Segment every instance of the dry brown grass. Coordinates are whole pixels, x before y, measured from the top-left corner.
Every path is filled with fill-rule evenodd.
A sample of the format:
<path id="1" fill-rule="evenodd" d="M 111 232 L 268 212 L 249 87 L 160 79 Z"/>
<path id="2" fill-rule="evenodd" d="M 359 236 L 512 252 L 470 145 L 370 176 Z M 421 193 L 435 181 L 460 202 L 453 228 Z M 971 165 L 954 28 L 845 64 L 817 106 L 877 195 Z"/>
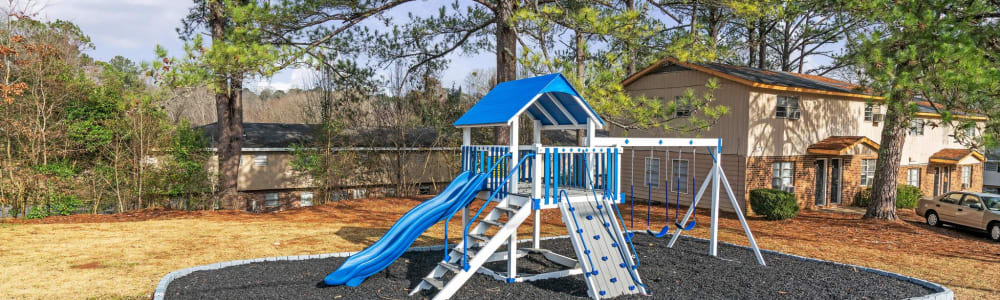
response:
<path id="1" fill-rule="evenodd" d="M 376 240 L 401 214 L 419 202 L 410 198 L 348 201 L 306 209 L 263 215 L 228 212 L 156 212 L 124 217 L 82 217 L 46 220 L 61 224 L 0 224 L 0 279 L 0 299 L 135 298 L 148 297 L 161 277 L 170 271 L 215 262 L 271 256 L 313 254 L 359 250 Z M 804 212 L 796 219 L 776 222 L 750 220 L 761 247 L 789 253 L 888 270 L 945 284 L 956 291 L 959 299 L 995 298 L 1000 292 L 1000 244 L 987 241 L 982 235 L 949 229 L 933 228 L 917 223 L 919 219 L 911 213 L 903 213 L 908 222 L 884 223 L 863 221 L 856 215 L 815 212 Z M 747 244 L 735 219 L 722 218 L 720 233 L 722 241 Z M 543 234 L 548 235 L 565 235 L 557 210 L 543 213 Z M 444 226 L 437 225 L 417 241 L 418 245 L 440 244 Z M 707 216 L 699 216 L 700 226 L 691 234 L 707 238 Z M 448 229 L 452 237 L 457 236 L 461 230 L 456 219 Z M 531 226 L 523 226 L 521 239 L 527 237 Z M 664 224 L 661 217 L 654 220 L 654 224 Z"/>

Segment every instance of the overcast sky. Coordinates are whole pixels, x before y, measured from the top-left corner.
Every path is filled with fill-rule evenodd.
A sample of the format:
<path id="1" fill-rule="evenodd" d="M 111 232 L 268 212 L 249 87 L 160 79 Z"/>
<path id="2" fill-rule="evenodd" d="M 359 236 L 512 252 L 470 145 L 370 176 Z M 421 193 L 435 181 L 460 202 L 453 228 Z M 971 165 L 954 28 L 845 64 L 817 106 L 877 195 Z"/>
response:
<path id="1" fill-rule="evenodd" d="M 87 52 L 96 59 L 105 61 L 117 55 L 123 56 L 137 62 L 155 59 L 154 48 L 157 44 L 164 46 L 172 56 L 179 56 L 183 51 L 183 44 L 179 39 L 175 29 L 180 26 L 180 21 L 186 14 L 192 3 L 185 0 L 42 0 L 40 18 L 48 20 L 62 19 L 76 23 L 92 40 L 96 48 Z M 491 52 L 473 56 L 454 54 L 448 57 L 452 62 L 442 76 L 445 84 L 456 83 L 461 84 L 468 73 L 474 70 L 495 65 L 495 57 Z M 293 69 L 280 72 L 272 78 L 253 83 L 259 89 L 265 87 L 286 90 L 292 87 L 302 87 L 312 74 L 306 69 Z M 405 20 L 407 13 L 413 12 L 419 15 L 436 12 L 440 6 L 451 1 L 419 1 L 401 6 L 392 12 L 391 16 L 398 20 Z"/>

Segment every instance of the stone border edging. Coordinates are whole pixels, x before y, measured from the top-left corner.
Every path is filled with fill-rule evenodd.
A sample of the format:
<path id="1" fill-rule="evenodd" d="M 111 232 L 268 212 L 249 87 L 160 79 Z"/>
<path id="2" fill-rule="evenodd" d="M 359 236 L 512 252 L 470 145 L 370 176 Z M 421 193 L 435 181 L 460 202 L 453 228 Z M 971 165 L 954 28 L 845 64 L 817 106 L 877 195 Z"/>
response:
<path id="1" fill-rule="evenodd" d="M 197 271 L 216 270 L 232 266 L 261 262 L 292 261 L 338 257 L 347 257 L 360 251 L 345 252 L 311 255 L 285 256 L 230 261 L 192 267 L 170 272 L 161 279 L 157 286 L 153 296 L 153 300 L 164 300 L 167 288 L 172 281 L 176 279 Z M 847 267 L 851 267 L 859 270 L 910 282 L 925 287 L 935 292 L 932 294 L 904 299 L 905 300 L 954 300 L 954 292 L 942 285 L 928 281 L 891 272 L 870 268 L 789 254 L 771 250 L 760 249 L 761 252 L 779 256 L 784 256 L 799 260 L 832 264 Z M 444 250 L 444 245 L 410 247 L 405 252 Z M 752 251 L 750 247 L 723 242 L 720 243 Z M 548 240 L 568 238 L 568 235 L 541 238 L 541 240 Z M 709 240 L 696 237 L 686 236 L 684 237 L 703 241 Z M 530 242 L 530 239 L 523 239 L 518 242 Z M 484 243 L 477 243 L 477 247 Z"/>

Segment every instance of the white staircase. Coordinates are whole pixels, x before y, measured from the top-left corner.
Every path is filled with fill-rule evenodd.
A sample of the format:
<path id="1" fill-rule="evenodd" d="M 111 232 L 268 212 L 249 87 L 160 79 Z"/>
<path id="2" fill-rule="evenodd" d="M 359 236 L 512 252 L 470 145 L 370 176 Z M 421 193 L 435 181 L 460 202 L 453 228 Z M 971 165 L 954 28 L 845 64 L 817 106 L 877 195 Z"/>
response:
<path id="1" fill-rule="evenodd" d="M 442 261 L 411 291 L 410 296 L 433 287 L 439 290 L 433 299 L 448 299 L 457 292 L 471 276 L 477 272 L 483 264 L 494 261 L 507 260 L 508 253 L 495 253 L 499 247 L 507 243 L 520 225 L 531 213 L 530 201 L 524 198 L 514 198 L 508 197 L 500 202 L 476 224 L 470 227 L 468 242 L 473 243 L 486 242 L 482 247 L 474 251 L 470 247 L 468 255 L 468 269 L 464 270 L 462 264 L 464 242 L 460 242 L 450 251 L 447 261 Z M 498 231 L 492 236 L 485 235 L 493 227 L 499 227 Z M 444 276 L 449 273 L 453 274 L 447 281 Z M 506 221 L 501 221 L 501 217 L 507 215 Z"/>

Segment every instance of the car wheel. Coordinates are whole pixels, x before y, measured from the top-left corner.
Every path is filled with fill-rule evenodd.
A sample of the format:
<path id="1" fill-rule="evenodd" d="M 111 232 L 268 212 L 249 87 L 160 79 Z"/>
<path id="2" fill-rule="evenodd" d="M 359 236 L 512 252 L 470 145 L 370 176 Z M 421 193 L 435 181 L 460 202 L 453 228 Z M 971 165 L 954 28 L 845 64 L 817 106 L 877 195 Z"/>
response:
<path id="1" fill-rule="evenodd" d="M 926 223 L 931 226 L 940 227 L 942 226 L 942 222 L 941 222 L 937 213 L 932 211 L 933 212 L 928 212 L 926 216 Z"/>
<path id="2" fill-rule="evenodd" d="M 1000 241 L 1000 222 L 995 222 L 993 223 L 992 223 L 989 229 L 990 237 L 995 241 Z"/>

